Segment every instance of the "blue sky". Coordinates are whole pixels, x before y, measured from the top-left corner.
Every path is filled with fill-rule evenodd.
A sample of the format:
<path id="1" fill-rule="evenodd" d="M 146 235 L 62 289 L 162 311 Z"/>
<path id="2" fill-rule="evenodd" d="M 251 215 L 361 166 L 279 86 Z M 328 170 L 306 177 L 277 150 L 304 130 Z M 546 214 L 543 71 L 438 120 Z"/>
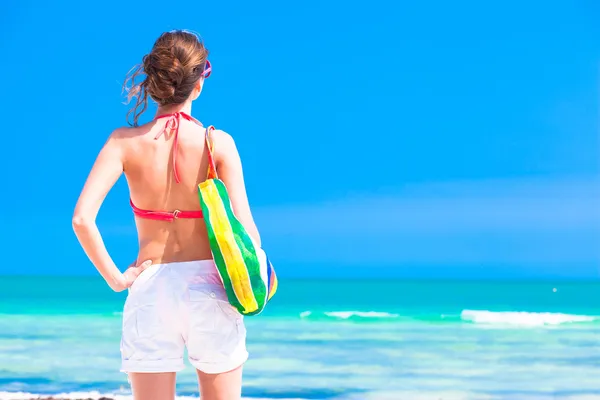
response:
<path id="1" fill-rule="evenodd" d="M 266 246 L 282 276 L 372 277 L 600 278 L 600 138 L 598 129 L 600 53 L 597 43 L 600 6 L 591 1 L 507 1 L 495 6 L 473 1 L 380 2 L 192 2 L 174 6 L 151 0 L 134 9 L 112 0 L 96 3 L 24 1 L 4 3 L 0 14 L 3 90 L 4 133 L 0 156 L 6 194 L 0 197 L 3 257 L 0 273 L 95 274 L 76 241 L 70 226 L 72 210 L 95 155 L 111 130 L 125 123 L 126 110 L 120 90 L 125 73 L 139 61 L 162 31 L 183 27 L 201 33 L 209 50 L 214 71 L 193 111 L 195 116 L 234 135 L 242 155 L 249 195 Z M 135 257 L 137 246 L 125 182 L 120 181 L 107 199 L 98 221 L 114 259 L 124 266 Z"/>

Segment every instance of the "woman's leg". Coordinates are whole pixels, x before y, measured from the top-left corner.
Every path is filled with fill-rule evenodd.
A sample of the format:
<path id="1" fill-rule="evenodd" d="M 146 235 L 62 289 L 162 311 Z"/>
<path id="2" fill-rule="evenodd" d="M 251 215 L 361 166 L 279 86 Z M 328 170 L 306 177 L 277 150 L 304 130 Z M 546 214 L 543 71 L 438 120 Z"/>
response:
<path id="1" fill-rule="evenodd" d="M 197 370 L 201 396 L 201 400 L 237 400 L 241 399 L 242 379 L 242 372 L 243 366 L 240 366 L 235 369 L 227 372 L 215 374 L 208 374 Z"/>
<path id="2" fill-rule="evenodd" d="M 128 373 L 131 383 L 134 400 L 175 400 L 175 393 L 176 373 L 172 372 L 168 372 L 164 373 Z"/>

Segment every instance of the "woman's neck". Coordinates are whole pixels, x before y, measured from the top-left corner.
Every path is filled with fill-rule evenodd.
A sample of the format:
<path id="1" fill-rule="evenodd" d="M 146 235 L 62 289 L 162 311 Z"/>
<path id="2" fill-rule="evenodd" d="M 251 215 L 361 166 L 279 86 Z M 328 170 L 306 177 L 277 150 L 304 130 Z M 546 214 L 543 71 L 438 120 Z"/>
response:
<path id="1" fill-rule="evenodd" d="M 186 103 L 178 104 L 172 104 L 164 106 L 159 106 L 156 113 L 156 116 L 168 114 L 172 114 L 178 112 L 182 112 L 191 115 L 191 102 L 184 102 Z"/>

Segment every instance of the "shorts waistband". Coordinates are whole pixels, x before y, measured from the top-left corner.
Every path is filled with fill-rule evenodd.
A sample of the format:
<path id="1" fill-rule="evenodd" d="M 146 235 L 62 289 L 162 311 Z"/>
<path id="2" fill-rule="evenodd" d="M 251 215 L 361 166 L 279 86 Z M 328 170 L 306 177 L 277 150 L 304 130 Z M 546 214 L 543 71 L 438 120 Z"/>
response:
<path id="1" fill-rule="evenodd" d="M 216 270 L 215 264 L 213 259 L 207 259 L 203 260 L 198 260 L 179 262 L 173 262 L 157 264 L 153 264 L 151 265 L 159 267 L 176 268 L 187 269 L 202 270 L 204 269 L 208 271 Z"/>
<path id="2" fill-rule="evenodd" d="M 181 262 L 174 262 L 158 264 L 153 264 L 141 273 L 136 280 L 140 283 L 153 279 L 174 279 L 185 282 L 189 285 L 211 285 L 222 286 L 222 282 L 214 262 L 211 258 L 208 260 L 200 260 Z M 135 281 L 133 286 L 140 286 Z"/>

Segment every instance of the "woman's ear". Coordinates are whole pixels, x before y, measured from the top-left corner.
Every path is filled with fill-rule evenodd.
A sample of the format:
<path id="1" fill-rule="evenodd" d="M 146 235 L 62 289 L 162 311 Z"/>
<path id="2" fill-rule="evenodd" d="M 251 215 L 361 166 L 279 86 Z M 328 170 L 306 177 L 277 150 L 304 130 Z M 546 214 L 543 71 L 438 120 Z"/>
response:
<path id="1" fill-rule="evenodd" d="M 195 85 L 192 94 L 192 100 L 196 100 L 199 96 L 202 90 L 204 81 L 204 78 L 200 78 Z"/>

